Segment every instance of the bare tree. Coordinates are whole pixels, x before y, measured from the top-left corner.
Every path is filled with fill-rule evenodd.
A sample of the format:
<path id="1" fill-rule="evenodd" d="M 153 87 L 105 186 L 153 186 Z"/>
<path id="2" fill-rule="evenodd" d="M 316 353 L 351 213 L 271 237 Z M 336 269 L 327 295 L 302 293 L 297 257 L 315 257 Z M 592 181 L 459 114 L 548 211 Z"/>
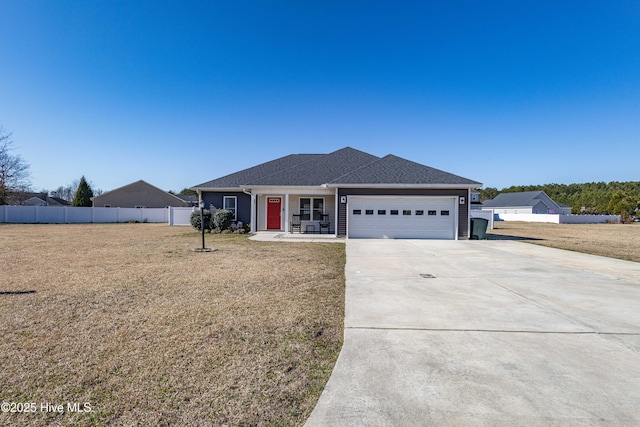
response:
<path id="1" fill-rule="evenodd" d="M 10 134 L 4 128 L 0 127 L 0 205 L 8 203 L 12 194 L 27 191 L 30 186 L 30 166 L 20 155 L 13 155 L 9 152 L 13 149 L 13 141 Z"/>
<path id="2" fill-rule="evenodd" d="M 67 200 L 65 197 L 64 192 L 64 188 L 63 186 L 59 186 L 57 189 L 49 191 L 49 195 L 52 197 L 61 198 L 59 199 Z"/>
<path id="3" fill-rule="evenodd" d="M 74 197 L 75 193 L 77 189 L 77 185 L 70 184 L 66 186 L 59 186 L 57 189 L 50 191 L 50 196 L 58 198 L 66 201 L 71 203 Z"/>
<path id="4" fill-rule="evenodd" d="M 51 191 L 50 194 L 52 197 L 56 197 L 64 200 L 72 204 L 78 189 L 80 183 L 80 179 L 74 179 L 71 183 L 64 186 L 60 186 L 55 190 Z M 104 191 L 100 189 L 93 189 L 93 195 L 96 196 L 100 195 L 104 193 Z M 92 181 L 87 181 L 88 185 L 93 188 L 93 184 Z"/>

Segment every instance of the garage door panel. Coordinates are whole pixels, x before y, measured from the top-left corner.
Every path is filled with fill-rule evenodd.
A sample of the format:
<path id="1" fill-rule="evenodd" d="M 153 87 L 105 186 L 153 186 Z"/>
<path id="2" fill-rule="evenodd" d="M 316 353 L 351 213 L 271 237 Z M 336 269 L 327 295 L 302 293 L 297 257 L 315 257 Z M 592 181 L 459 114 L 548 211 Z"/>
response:
<path id="1" fill-rule="evenodd" d="M 414 197 L 386 197 L 382 196 L 360 197 L 353 196 L 349 199 L 348 214 L 349 237 L 356 238 L 418 238 L 455 239 L 455 198 Z"/>

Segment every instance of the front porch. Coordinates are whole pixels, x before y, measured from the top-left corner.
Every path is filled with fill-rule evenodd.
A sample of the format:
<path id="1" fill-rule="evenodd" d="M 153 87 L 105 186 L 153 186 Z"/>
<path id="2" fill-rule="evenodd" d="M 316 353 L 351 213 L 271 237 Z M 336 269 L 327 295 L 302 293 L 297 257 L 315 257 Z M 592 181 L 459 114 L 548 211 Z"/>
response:
<path id="1" fill-rule="evenodd" d="M 252 201 L 255 218 L 252 218 L 252 232 L 261 232 L 265 231 L 276 232 L 287 235 L 293 234 L 300 235 L 327 235 L 335 237 L 337 229 L 336 225 L 337 211 L 335 190 L 326 189 L 307 189 L 301 191 L 276 189 L 266 189 L 252 191 Z"/>
<path id="2" fill-rule="evenodd" d="M 345 243 L 345 237 L 343 236 L 338 237 L 334 234 L 309 234 L 285 233 L 281 231 L 258 231 L 249 240 L 271 242 L 300 242 L 341 243 Z"/>

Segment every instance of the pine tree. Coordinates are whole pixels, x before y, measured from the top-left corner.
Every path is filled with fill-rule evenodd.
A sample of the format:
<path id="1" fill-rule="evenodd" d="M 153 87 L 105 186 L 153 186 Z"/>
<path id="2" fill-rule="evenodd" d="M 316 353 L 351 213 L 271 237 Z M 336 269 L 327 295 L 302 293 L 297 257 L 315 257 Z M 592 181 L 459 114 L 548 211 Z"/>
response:
<path id="1" fill-rule="evenodd" d="M 92 207 L 92 202 L 93 192 L 91 188 L 87 182 L 84 176 L 82 176 L 72 205 L 75 207 Z"/>

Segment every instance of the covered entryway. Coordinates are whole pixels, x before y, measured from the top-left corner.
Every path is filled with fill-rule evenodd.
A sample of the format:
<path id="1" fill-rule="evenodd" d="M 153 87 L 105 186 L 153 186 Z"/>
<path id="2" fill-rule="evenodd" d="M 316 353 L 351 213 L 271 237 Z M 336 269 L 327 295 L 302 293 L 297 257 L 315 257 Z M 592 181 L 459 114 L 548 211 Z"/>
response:
<path id="1" fill-rule="evenodd" d="M 267 201 L 267 230 L 281 230 L 281 209 L 282 199 L 279 197 L 268 197 Z"/>
<path id="2" fill-rule="evenodd" d="M 457 197 L 409 196 L 350 196 L 348 204 L 348 238 L 410 238 L 433 239 L 456 239 L 457 233 Z"/>

